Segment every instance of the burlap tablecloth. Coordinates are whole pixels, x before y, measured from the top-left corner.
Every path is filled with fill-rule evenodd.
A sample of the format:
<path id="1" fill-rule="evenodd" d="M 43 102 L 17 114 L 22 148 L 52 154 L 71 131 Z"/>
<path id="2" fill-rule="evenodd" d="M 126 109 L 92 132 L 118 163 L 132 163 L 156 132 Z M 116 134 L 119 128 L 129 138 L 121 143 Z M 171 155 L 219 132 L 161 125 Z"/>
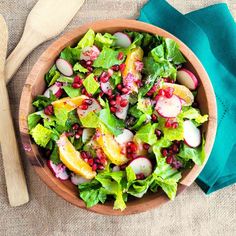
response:
<path id="1" fill-rule="evenodd" d="M 205 235 L 236 235 L 236 185 L 232 186 L 208 196 L 205 195 L 195 183 L 174 201 L 162 206 L 161 208 L 137 215 L 118 217 L 113 217 L 103 216 L 80 209 L 68 203 L 59 197 L 44 184 L 34 172 L 21 149 L 22 157 L 23 162 L 30 194 L 30 202 L 23 206 L 15 208 L 11 208 L 8 203 L 2 161 L 0 156 L 0 235 L 82 235 L 86 236 L 99 235 L 160 235 Z M 120 17 L 129 18 L 136 18 L 140 9 L 147 0 L 87 0 L 84 5 L 67 28 L 67 31 L 84 23 L 100 19 L 116 18 Z M 9 28 L 9 52 L 15 47 L 21 36 L 26 18 L 30 10 L 36 2 L 36 0 L 0 0 L 0 12 L 5 18 Z M 25 80 L 29 72 L 39 56 L 50 43 L 48 42 L 39 47 L 32 53 L 27 58 L 11 82 L 8 87 L 12 112 L 18 137 L 18 110 L 21 91 Z M 177 9 L 184 13 L 215 3 L 220 2 L 216 0 L 189 0 L 185 1 L 181 0 L 169 0 Z M 236 17 L 236 0 L 228 0 L 227 2 L 232 14 Z"/>

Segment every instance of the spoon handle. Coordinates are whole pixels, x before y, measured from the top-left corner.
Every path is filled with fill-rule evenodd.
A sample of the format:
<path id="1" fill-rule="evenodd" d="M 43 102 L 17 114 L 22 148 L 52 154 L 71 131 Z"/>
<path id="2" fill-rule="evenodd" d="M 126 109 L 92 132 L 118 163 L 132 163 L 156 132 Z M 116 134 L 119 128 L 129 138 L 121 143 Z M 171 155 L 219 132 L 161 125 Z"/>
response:
<path id="1" fill-rule="evenodd" d="M 46 40 L 42 35 L 37 33 L 37 32 L 32 30 L 30 26 L 26 24 L 23 35 L 22 36 L 19 42 L 16 47 L 8 57 L 6 61 L 5 73 L 6 75 L 5 80 L 6 78 L 6 83 L 8 83 L 12 77 L 17 71 L 25 59 L 35 48 Z"/>
<path id="2" fill-rule="evenodd" d="M 23 170 L 21 163 L 15 135 L 13 125 L 12 119 L 9 106 L 9 102 L 8 95 L 6 87 L 6 83 L 4 79 L 4 75 L 1 73 L 0 84 L 0 117 L 0 135 L 2 155 L 6 182 L 9 201 L 11 206 L 18 206 L 28 202 L 29 201 L 29 197 L 25 178 Z"/>

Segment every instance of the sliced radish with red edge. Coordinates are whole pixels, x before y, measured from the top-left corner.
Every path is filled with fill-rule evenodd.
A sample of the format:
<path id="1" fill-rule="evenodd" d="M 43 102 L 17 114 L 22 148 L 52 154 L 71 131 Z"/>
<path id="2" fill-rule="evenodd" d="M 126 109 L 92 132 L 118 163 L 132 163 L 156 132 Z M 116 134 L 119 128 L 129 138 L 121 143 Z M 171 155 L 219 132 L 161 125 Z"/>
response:
<path id="1" fill-rule="evenodd" d="M 143 156 L 139 156 L 141 157 L 138 157 L 130 162 L 129 167 L 130 165 L 136 175 L 140 174 L 144 174 L 145 177 L 149 176 L 152 172 L 152 165 L 151 161 L 147 158 Z"/>
<path id="2" fill-rule="evenodd" d="M 113 89 L 112 88 L 112 87 L 109 81 L 105 83 L 101 82 L 100 81 L 101 90 L 106 94 L 108 94 L 109 90 Z"/>
<path id="3" fill-rule="evenodd" d="M 67 180 L 69 177 L 68 173 L 66 171 L 66 166 L 61 163 L 57 165 L 56 165 L 50 160 L 48 160 L 47 164 L 49 168 L 53 173 L 56 177 L 62 180 Z"/>
<path id="4" fill-rule="evenodd" d="M 116 37 L 116 43 L 115 41 L 116 46 L 122 47 L 125 48 L 129 47 L 131 45 L 131 41 L 130 37 L 126 34 L 121 32 L 117 32 L 112 35 Z"/>
<path id="5" fill-rule="evenodd" d="M 82 50 L 80 57 L 80 60 L 84 60 L 86 61 L 90 60 L 92 61 L 96 60 L 100 53 L 100 51 L 96 46 L 88 47 L 90 46 L 86 47 Z"/>
<path id="6" fill-rule="evenodd" d="M 128 102 L 127 105 L 125 107 L 117 106 L 117 110 L 115 114 L 119 119 L 125 120 L 127 116 L 129 104 Z M 121 95 L 121 99 L 125 99 L 129 100 L 129 95 L 127 94 L 123 95 Z"/>
<path id="7" fill-rule="evenodd" d="M 119 166 L 115 166 L 112 168 L 112 172 L 116 172 L 120 171 L 120 167 Z"/>
<path id="8" fill-rule="evenodd" d="M 50 96 L 50 91 L 58 98 L 62 95 L 63 91 L 61 83 L 56 83 L 54 84 L 47 89 L 44 93 L 44 97 L 45 96 L 49 98 Z"/>
<path id="9" fill-rule="evenodd" d="M 201 143 L 201 134 L 199 129 L 194 125 L 192 121 L 188 120 L 185 120 L 183 125 L 184 129 L 184 140 L 187 145 L 194 148 L 199 146 Z"/>
<path id="10" fill-rule="evenodd" d="M 194 74 L 190 71 L 186 69 L 183 68 L 177 71 L 177 75 L 176 80 L 181 84 L 185 86 L 191 90 L 195 90 L 197 88 L 198 84 L 198 80 Z"/>
<path id="11" fill-rule="evenodd" d="M 178 96 L 174 95 L 170 98 L 166 98 L 165 96 L 159 96 L 157 100 L 155 109 L 156 109 L 159 114 L 160 115 L 165 118 L 173 118 L 177 116 L 181 111 L 182 105 L 180 100 Z"/>
<path id="12" fill-rule="evenodd" d="M 73 74 L 73 68 L 71 64 L 67 61 L 61 58 L 60 58 L 56 60 L 56 66 L 61 73 L 67 76 L 72 76 Z"/>
<path id="13" fill-rule="evenodd" d="M 134 136 L 132 132 L 130 130 L 126 129 L 125 128 L 122 132 L 122 133 L 115 137 L 115 139 L 120 145 L 124 145 L 130 141 L 132 141 Z"/>

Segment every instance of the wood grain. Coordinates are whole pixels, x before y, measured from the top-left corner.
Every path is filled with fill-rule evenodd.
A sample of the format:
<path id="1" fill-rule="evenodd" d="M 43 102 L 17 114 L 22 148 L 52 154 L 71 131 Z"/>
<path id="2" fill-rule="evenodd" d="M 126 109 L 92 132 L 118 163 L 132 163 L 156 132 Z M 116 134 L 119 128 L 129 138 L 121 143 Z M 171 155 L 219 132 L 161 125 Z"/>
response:
<path id="1" fill-rule="evenodd" d="M 5 65 L 5 61 L 7 46 L 8 36 L 6 23 L 0 14 L 0 27 L 1 31 L 0 40 L 0 136 L 2 153 L 5 175 L 7 190 L 8 194 L 9 202 L 11 206 L 18 206 L 27 203 L 29 200 L 28 192 L 25 178 L 21 163 L 12 120 L 10 109 L 8 96 L 5 79 L 4 69 Z"/>
<path id="2" fill-rule="evenodd" d="M 64 29 L 69 23 L 84 2 L 84 0 L 57 0 L 55 5 L 55 0 L 39 0 L 29 14 L 26 22 L 23 34 L 17 46 L 9 56 L 7 59 L 6 68 L 6 78 L 7 84 L 16 72 L 24 60 L 37 46 L 61 33 Z"/>
<path id="3" fill-rule="evenodd" d="M 164 30 L 145 23 L 143 23 L 133 20 L 118 19 L 101 21 L 84 25 L 64 35 L 54 42 L 48 48 L 40 57 L 34 66 L 27 79 L 22 93 L 20 105 L 19 120 L 22 142 L 23 146 L 30 161 L 33 165 L 37 173 L 40 177 L 52 190 L 71 203 L 82 208 L 85 208 L 84 202 L 78 197 L 78 189 L 68 181 L 61 181 L 54 176 L 45 164 L 41 163 L 46 161 L 39 151 L 36 145 L 32 143 L 28 133 L 27 122 L 27 115 L 33 111 L 32 100 L 37 94 L 42 94 L 45 89 L 44 75 L 53 64 L 55 60 L 58 56 L 61 50 L 67 46 L 75 44 L 90 27 L 97 32 L 108 32 L 112 33 L 126 29 L 149 32 L 176 40 L 179 45 L 182 52 L 187 60 L 186 67 L 192 70 L 196 75 L 200 82 L 199 90 L 197 98 L 202 112 L 209 114 L 209 120 L 202 128 L 206 138 L 206 163 L 212 148 L 216 132 L 216 118 L 217 116 L 215 95 L 211 84 L 207 74 L 203 67 L 195 55 L 187 46 L 174 36 Z M 112 210 L 112 203 L 106 203 L 104 206 L 99 204 L 88 210 L 103 214 L 112 215 L 123 215 L 132 214 L 149 210 L 155 207 L 158 207 L 169 200 L 164 193 L 160 192 L 147 195 L 141 199 L 135 199 L 127 203 L 127 207 L 123 212 Z M 178 194 L 181 192 L 194 181 L 204 166 L 199 166 L 195 165 L 192 170 L 185 172 L 181 181 L 178 187 Z"/>

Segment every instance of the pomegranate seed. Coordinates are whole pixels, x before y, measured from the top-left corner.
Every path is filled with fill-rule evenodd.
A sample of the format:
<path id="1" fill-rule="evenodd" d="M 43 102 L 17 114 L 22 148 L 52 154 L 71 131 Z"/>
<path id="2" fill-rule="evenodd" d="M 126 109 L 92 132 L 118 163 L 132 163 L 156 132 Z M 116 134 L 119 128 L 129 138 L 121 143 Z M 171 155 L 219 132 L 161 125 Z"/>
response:
<path id="1" fill-rule="evenodd" d="M 122 99 L 120 103 L 121 108 L 122 107 L 126 107 L 128 103 L 128 100 L 126 99 Z"/>
<path id="2" fill-rule="evenodd" d="M 120 104 L 122 99 L 120 95 L 117 95 L 116 98 L 116 103 L 119 104 Z"/>
<path id="3" fill-rule="evenodd" d="M 101 98 L 104 94 L 105 93 L 101 91 L 99 94 L 99 95 Z"/>
<path id="4" fill-rule="evenodd" d="M 179 152 L 179 148 L 177 144 L 173 144 L 172 148 L 173 152 L 178 153 Z"/>
<path id="5" fill-rule="evenodd" d="M 46 157 L 50 157 L 51 153 L 52 152 L 48 149 L 48 151 L 47 149 L 45 153 Z"/>
<path id="6" fill-rule="evenodd" d="M 168 154 L 168 150 L 165 148 L 163 148 L 162 150 L 162 154 L 165 158 Z"/>
<path id="7" fill-rule="evenodd" d="M 89 158 L 91 159 L 88 159 L 88 163 L 91 167 L 94 163 L 94 162 L 93 158 Z"/>
<path id="8" fill-rule="evenodd" d="M 124 56 L 123 52 L 119 52 L 117 56 L 118 61 L 119 60 L 121 60 L 125 57 Z"/>
<path id="9" fill-rule="evenodd" d="M 171 155 L 166 158 L 166 162 L 167 164 L 171 164 L 173 161 L 173 156 Z"/>
<path id="10" fill-rule="evenodd" d="M 127 94 L 129 92 L 128 88 L 124 88 L 126 87 L 122 88 L 121 90 L 123 94 Z"/>
<path id="11" fill-rule="evenodd" d="M 100 159 L 98 158 L 94 158 L 94 162 L 98 164 L 100 163 Z"/>
<path id="12" fill-rule="evenodd" d="M 100 76 L 100 80 L 102 83 L 106 83 L 109 79 L 109 76 L 107 72 L 102 72 L 102 74 Z"/>
<path id="13" fill-rule="evenodd" d="M 149 97 L 151 97 L 153 94 L 154 93 L 150 90 L 145 94 Z"/>
<path id="14" fill-rule="evenodd" d="M 83 132 L 83 128 L 79 128 L 77 132 L 77 134 L 81 136 Z"/>
<path id="15" fill-rule="evenodd" d="M 83 159 L 87 158 L 87 155 L 85 151 L 81 151 L 81 156 Z"/>
<path id="16" fill-rule="evenodd" d="M 74 133 L 72 132 L 65 132 L 66 137 L 70 137 L 74 135 Z"/>
<path id="17" fill-rule="evenodd" d="M 73 125 L 72 128 L 74 130 L 78 130 L 79 126 L 77 123 Z"/>
<path id="18" fill-rule="evenodd" d="M 120 168 L 120 170 L 124 170 L 127 166 L 127 164 L 124 164 L 119 166 Z"/>
<path id="19" fill-rule="evenodd" d="M 88 158 L 87 157 L 83 159 L 85 160 L 83 161 L 88 162 Z"/>
<path id="20" fill-rule="evenodd" d="M 101 158 L 100 163 L 102 164 L 106 164 L 106 162 L 107 162 L 105 158 Z"/>
<path id="21" fill-rule="evenodd" d="M 137 150 L 137 147 L 135 143 L 131 141 L 127 143 L 127 147 L 129 147 L 134 154 Z"/>
<path id="22" fill-rule="evenodd" d="M 138 174 L 137 173 L 136 178 L 137 180 L 141 180 L 145 179 L 145 175 L 142 173 Z"/>
<path id="23" fill-rule="evenodd" d="M 78 139 L 81 137 L 79 134 L 75 134 L 75 138 Z"/>
<path id="24" fill-rule="evenodd" d="M 171 149 L 169 149 L 168 154 L 172 155 L 173 154 L 174 154 L 173 150 Z"/>
<path id="25" fill-rule="evenodd" d="M 121 148 L 121 149 L 120 153 L 124 155 L 126 154 L 126 148 L 125 147 Z"/>
<path id="26" fill-rule="evenodd" d="M 162 89 L 161 88 L 158 92 L 158 96 L 165 96 L 165 91 Z"/>
<path id="27" fill-rule="evenodd" d="M 98 165 L 97 169 L 100 170 L 104 170 L 106 168 L 104 166 L 100 164 L 101 165 Z"/>
<path id="28" fill-rule="evenodd" d="M 81 87 L 83 85 L 81 83 L 77 83 L 73 82 L 72 85 L 73 88 L 77 89 Z"/>
<path id="29" fill-rule="evenodd" d="M 155 122 L 157 121 L 157 116 L 154 114 L 152 114 L 151 117 L 152 121 Z"/>
<path id="30" fill-rule="evenodd" d="M 85 64 L 87 65 L 85 66 L 90 66 L 94 63 L 90 60 L 89 60 L 88 61 L 87 60 Z"/>
<path id="31" fill-rule="evenodd" d="M 113 106 L 111 107 L 110 108 L 111 112 L 114 113 L 117 111 L 117 108 Z"/>
<path id="32" fill-rule="evenodd" d="M 49 116 L 53 115 L 54 111 L 54 109 L 52 105 L 48 105 L 48 106 L 44 108 L 44 113 Z"/>
<path id="33" fill-rule="evenodd" d="M 138 87 L 141 87 L 143 85 L 141 80 L 137 80 L 136 83 Z"/>
<path id="34" fill-rule="evenodd" d="M 174 129 L 178 128 L 178 122 L 173 122 L 171 125 L 172 128 Z"/>
<path id="35" fill-rule="evenodd" d="M 92 171 L 96 171 L 97 169 L 97 164 L 93 164 L 92 167 Z"/>
<path id="36" fill-rule="evenodd" d="M 81 60 L 80 63 L 82 66 L 86 67 L 86 61 L 85 60 Z"/>
<path id="37" fill-rule="evenodd" d="M 133 157 L 132 153 L 127 153 L 126 155 L 128 159 L 133 159 Z"/>
<path id="38" fill-rule="evenodd" d="M 157 130 L 156 128 L 155 133 L 158 139 L 160 139 L 162 135 L 162 131 L 158 129 Z"/>
<path id="39" fill-rule="evenodd" d="M 151 147 L 150 146 L 148 143 L 144 143 L 143 146 L 144 149 L 147 150 Z"/>
<path id="40" fill-rule="evenodd" d="M 123 62 L 122 64 L 120 64 L 119 68 L 122 73 L 125 69 L 126 66 Z"/>
<path id="41" fill-rule="evenodd" d="M 165 123 L 165 127 L 168 128 L 172 127 L 172 123 L 171 120 L 168 119 Z"/>
<path id="42" fill-rule="evenodd" d="M 119 69 L 119 65 L 114 65 L 110 68 L 113 70 L 117 72 L 118 70 L 119 72 L 120 67 Z"/>
<path id="43" fill-rule="evenodd" d="M 109 96 L 112 96 L 112 89 L 109 89 L 107 92 L 108 97 Z"/>
<path id="44" fill-rule="evenodd" d="M 174 158 L 173 162 L 171 164 L 172 167 L 176 169 L 178 169 L 182 167 L 182 163 Z"/>
<path id="45" fill-rule="evenodd" d="M 181 142 L 182 141 L 176 141 L 178 140 L 174 141 L 174 143 L 178 146 L 180 146 Z"/>
<path id="46" fill-rule="evenodd" d="M 126 148 L 126 153 L 129 154 L 133 153 L 132 152 L 131 148 L 129 147 Z"/>
<path id="47" fill-rule="evenodd" d="M 115 106 L 116 105 L 116 101 L 115 100 L 111 100 L 110 103 L 111 106 Z"/>
<path id="48" fill-rule="evenodd" d="M 87 66 L 87 70 L 90 72 L 94 71 L 92 70 L 94 69 L 90 66 Z"/>
<path id="49" fill-rule="evenodd" d="M 88 105 L 84 104 L 83 104 L 78 107 L 82 110 L 87 110 L 88 109 Z"/>
<path id="50" fill-rule="evenodd" d="M 174 88 L 168 87 L 170 88 L 167 88 L 164 90 L 165 94 L 166 99 L 167 98 L 171 98 L 173 96 Z"/>
<path id="51" fill-rule="evenodd" d="M 122 90 L 123 87 L 122 84 L 118 84 L 117 87 L 118 90 Z"/>
<path id="52" fill-rule="evenodd" d="M 92 99 L 84 99 L 82 103 L 84 105 L 88 105 L 88 106 L 92 104 L 93 103 Z"/>
<path id="53" fill-rule="evenodd" d="M 73 82 L 76 83 L 81 83 L 81 78 L 79 76 L 75 76 Z"/>

